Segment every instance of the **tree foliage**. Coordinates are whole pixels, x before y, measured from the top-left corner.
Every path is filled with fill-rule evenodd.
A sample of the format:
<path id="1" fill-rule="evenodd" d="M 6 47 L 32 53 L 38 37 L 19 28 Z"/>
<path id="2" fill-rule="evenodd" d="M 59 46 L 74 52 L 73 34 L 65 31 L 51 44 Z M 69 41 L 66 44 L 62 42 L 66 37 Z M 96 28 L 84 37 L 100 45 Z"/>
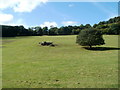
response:
<path id="1" fill-rule="evenodd" d="M 104 42 L 104 38 L 103 40 L 101 31 L 97 30 L 93 28 L 89 28 L 89 29 L 82 30 L 78 36 L 77 35 L 77 40 L 76 41 L 79 45 L 84 46 L 90 46 L 90 48 L 93 46 L 106 44 Z"/>
<path id="2" fill-rule="evenodd" d="M 89 24 L 84 25 L 82 24 L 78 26 L 62 26 L 58 28 L 59 27 L 54 27 L 52 26 L 51 28 L 45 27 L 41 28 L 40 26 L 32 27 L 31 27 L 27 29 L 23 26 L 22 25 L 20 26 L 14 26 L 0 25 L 1 28 L 2 26 L 2 29 L 0 32 L 2 31 L 2 37 L 7 37 L 22 36 L 35 36 L 50 35 L 78 35 L 81 31 L 82 30 L 86 29 L 93 28 L 100 30 L 102 30 L 100 31 L 104 34 L 115 35 L 119 35 L 120 33 L 120 17 L 118 16 L 119 17 L 112 18 L 107 21 L 102 21 L 97 24 L 95 24 L 92 26 Z"/>
<path id="3" fill-rule="evenodd" d="M 48 27 L 43 27 L 43 35 L 48 35 Z"/>
<path id="4" fill-rule="evenodd" d="M 57 35 L 58 33 L 58 28 L 56 27 L 51 27 L 49 30 L 49 35 Z"/>
<path id="5" fill-rule="evenodd" d="M 103 21 L 98 23 L 99 24 L 94 24 L 93 27 L 98 29 L 102 31 L 104 33 L 102 34 L 115 35 L 119 35 L 120 33 L 120 28 L 119 30 L 120 24 L 120 16 L 112 18 L 107 21 Z"/>
<path id="6" fill-rule="evenodd" d="M 112 24 L 109 30 L 109 34 L 119 35 L 120 33 L 120 23 L 116 23 L 118 24 Z"/>

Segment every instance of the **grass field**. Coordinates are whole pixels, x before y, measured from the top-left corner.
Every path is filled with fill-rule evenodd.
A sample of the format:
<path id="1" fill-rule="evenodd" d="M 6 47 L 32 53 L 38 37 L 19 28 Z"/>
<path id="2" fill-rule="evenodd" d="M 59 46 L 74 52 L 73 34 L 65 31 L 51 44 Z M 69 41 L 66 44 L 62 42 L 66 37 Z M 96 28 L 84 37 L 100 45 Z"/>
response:
<path id="1" fill-rule="evenodd" d="M 2 52 L 3 62 L 2 61 L 3 69 L 3 78 L 2 76 L 3 82 L 3 88 L 117 88 L 118 86 L 118 36 L 110 35 L 112 36 L 104 36 L 104 37 L 106 44 L 98 47 L 104 47 L 106 48 L 101 48 L 97 50 L 87 50 L 83 48 L 75 43 L 76 39 L 76 36 L 72 35 L 74 36 L 41 36 L 21 37 L 7 38 L 3 38 Z M 40 46 L 38 43 L 42 41 L 53 41 L 58 46 L 54 47 Z"/>

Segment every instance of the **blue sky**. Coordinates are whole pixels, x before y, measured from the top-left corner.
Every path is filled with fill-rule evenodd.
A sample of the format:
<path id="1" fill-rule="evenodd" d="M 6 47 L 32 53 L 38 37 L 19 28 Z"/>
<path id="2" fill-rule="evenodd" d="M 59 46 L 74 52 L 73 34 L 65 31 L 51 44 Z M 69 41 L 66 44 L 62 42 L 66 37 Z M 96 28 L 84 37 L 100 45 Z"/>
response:
<path id="1" fill-rule="evenodd" d="M 36 26 L 40 26 L 42 27 L 46 26 L 50 27 L 51 25 L 59 27 L 61 26 L 72 25 L 88 24 L 88 23 L 92 25 L 101 21 L 103 21 L 107 20 L 112 17 L 114 17 L 118 15 L 118 3 L 116 2 L 48 2 L 46 1 L 39 4 L 38 5 L 37 1 L 40 1 L 38 0 L 34 0 L 37 2 L 36 3 L 30 2 L 20 2 L 20 4 L 16 3 L 18 2 L 11 4 L 5 6 L 7 7 L 1 6 L 0 9 L 0 24 L 15 25 L 23 25 L 27 28 L 28 27 Z M 34 4 L 30 6 L 29 4 Z M 1 3 L 0 5 L 2 5 Z"/>

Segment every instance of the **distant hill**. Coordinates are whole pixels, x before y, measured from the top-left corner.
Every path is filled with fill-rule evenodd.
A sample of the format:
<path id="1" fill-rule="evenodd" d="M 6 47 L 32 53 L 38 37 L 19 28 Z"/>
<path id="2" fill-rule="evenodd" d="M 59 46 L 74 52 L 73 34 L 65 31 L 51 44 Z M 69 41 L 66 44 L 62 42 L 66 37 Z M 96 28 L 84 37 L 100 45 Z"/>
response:
<path id="1" fill-rule="evenodd" d="M 99 24 L 94 24 L 93 27 L 99 29 L 100 30 L 105 34 L 109 34 L 118 35 L 120 32 L 120 16 L 112 18 L 107 21 L 103 21 L 98 23 Z"/>

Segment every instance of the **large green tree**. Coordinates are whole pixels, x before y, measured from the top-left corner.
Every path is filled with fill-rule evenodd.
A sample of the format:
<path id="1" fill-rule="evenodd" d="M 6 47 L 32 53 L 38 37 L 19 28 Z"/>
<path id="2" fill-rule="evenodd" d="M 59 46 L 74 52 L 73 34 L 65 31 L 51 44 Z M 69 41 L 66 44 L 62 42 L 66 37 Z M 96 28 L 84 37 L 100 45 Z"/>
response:
<path id="1" fill-rule="evenodd" d="M 103 37 L 102 39 L 102 35 L 101 31 L 97 30 L 93 28 L 89 28 L 87 29 L 81 30 L 81 31 L 77 37 L 77 40 L 76 41 L 79 45 L 84 46 L 90 46 L 88 47 L 92 48 L 92 46 L 101 45 L 105 44 L 104 41 Z"/>

